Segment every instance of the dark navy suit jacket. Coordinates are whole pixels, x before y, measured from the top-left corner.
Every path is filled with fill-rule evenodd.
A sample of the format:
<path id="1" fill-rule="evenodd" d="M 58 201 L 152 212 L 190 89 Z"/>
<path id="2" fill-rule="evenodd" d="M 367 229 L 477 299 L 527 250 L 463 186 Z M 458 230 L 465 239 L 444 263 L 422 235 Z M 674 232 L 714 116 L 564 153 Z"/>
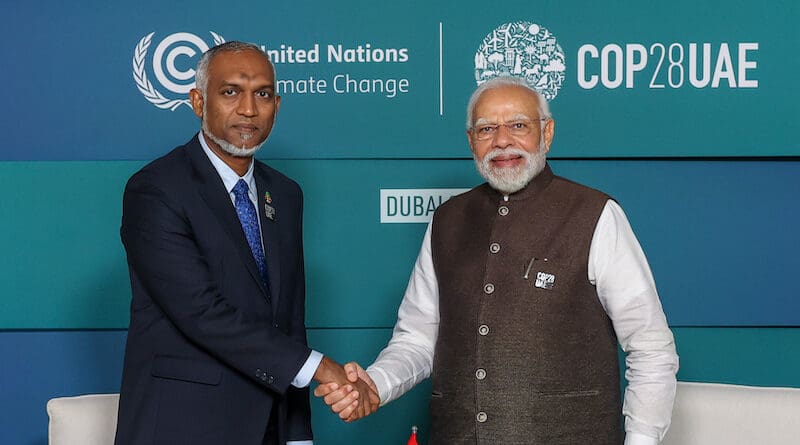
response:
<path id="1" fill-rule="evenodd" d="M 124 192 L 121 237 L 127 253 L 132 290 L 131 316 L 124 362 L 116 444 L 258 445 L 263 442 L 269 417 L 275 414 L 281 434 L 278 441 L 311 439 L 310 413 L 308 389 L 297 389 L 289 385 L 310 354 L 304 323 L 304 271 L 302 237 L 302 193 L 297 183 L 257 160 L 254 170 L 259 200 L 256 210 L 260 218 L 269 275 L 269 289 L 265 289 L 228 192 L 195 136 L 191 141 L 143 168 L 130 179 Z M 265 216 L 265 193 L 271 196 L 274 220 Z"/>

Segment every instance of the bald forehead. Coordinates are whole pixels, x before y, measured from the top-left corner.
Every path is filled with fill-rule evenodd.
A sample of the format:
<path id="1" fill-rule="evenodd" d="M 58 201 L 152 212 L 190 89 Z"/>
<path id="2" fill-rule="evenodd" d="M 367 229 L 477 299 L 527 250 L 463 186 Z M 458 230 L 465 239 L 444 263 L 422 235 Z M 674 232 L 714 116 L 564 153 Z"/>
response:
<path id="1" fill-rule="evenodd" d="M 250 58 L 253 56 L 257 56 L 269 70 L 270 74 L 274 77 L 275 73 L 274 67 L 266 54 L 261 51 L 253 49 L 245 49 L 239 50 L 222 51 L 215 54 L 209 61 L 209 68 L 213 67 L 222 63 L 229 63 L 237 58 L 242 57 Z"/>

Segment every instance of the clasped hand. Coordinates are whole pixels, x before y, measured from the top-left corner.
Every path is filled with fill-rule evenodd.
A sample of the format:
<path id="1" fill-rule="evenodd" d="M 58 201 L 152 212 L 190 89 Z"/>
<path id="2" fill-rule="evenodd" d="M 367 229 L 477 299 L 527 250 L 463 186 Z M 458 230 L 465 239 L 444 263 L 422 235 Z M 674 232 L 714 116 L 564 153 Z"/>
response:
<path id="1" fill-rule="evenodd" d="M 373 381 L 360 365 L 351 361 L 341 368 L 345 375 L 345 380 L 336 379 L 327 381 L 323 379 L 316 379 L 320 383 L 314 391 L 315 396 L 323 398 L 325 404 L 345 422 L 351 422 L 367 416 L 377 411 L 380 401 L 376 386 Z"/>

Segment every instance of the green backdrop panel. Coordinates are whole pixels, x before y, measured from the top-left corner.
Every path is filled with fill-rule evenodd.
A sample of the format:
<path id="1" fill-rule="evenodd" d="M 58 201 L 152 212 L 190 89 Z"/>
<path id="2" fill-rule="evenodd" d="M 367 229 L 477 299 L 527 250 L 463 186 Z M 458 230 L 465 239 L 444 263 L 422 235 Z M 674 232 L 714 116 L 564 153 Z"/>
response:
<path id="1" fill-rule="evenodd" d="M 680 360 L 679 380 L 686 381 L 713 382 L 760 386 L 800 387 L 800 328 L 721 328 L 685 327 L 673 329 Z"/>
<path id="2" fill-rule="evenodd" d="M 800 66 L 796 53 L 800 4 L 793 0 L 756 1 L 674 0 L 667 2 L 547 0 L 507 0 L 502 7 L 487 8 L 485 2 L 377 1 L 356 0 L 287 2 L 248 2 L 245 13 L 240 7 L 220 8 L 210 1 L 65 2 L 48 0 L 37 2 L 6 2 L 0 21 L 5 37 L 0 44 L 0 60 L 12 60 L 0 70 L 0 82 L 16 86 L 0 91 L 0 102 L 8 109 L 0 123 L 5 142 L 0 148 L 0 160 L 138 160 L 154 158 L 167 143 L 181 143 L 198 122 L 185 102 L 200 54 L 218 40 L 246 40 L 273 51 L 283 102 L 272 142 L 278 158 L 453 158 L 462 156 L 465 105 L 478 80 L 499 72 L 523 75 L 553 98 L 552 105 L 558 123 L 554 154 L 565 157 L 800 156 L 800 144 L 794 134 L 800 111 L 794 104 L 800 95 L 800 84 L 794 78 Z M 42 103 L 58 114 L 42 126 Z M 65 88 L 49 87 L 60 82 Z"/>
<path id="3" fill-rule="evenodd" d="M 126 180 L 142 163 L 122 162 L 91 163 L 87 162 L 0 162 L 0 189 L 6 191 L 3 200 L 3 214 L 0 225 L 0 328 L 96 328 L 127 327 L 130 289 L 124 254 L 119 238 L 121 198 Z"/>
<path id="4" fill-rule="evenodd" d="M 800 326 L 800 312 L 792 278 L 800 263 L 796 251 L 800 235 L 789 222 L 800 219 L 800 203 L 793 194 L 800 188 L 800 162 L 606 161 L 553 161 L 555 172 L 609 192 L 623 204 L 651 262 L 668 319 L 672 325 L 713 326 L 749 325 Z M 128 326 L 129 286 L 124 254 L 118 235 L 122 189 L 126 180 L 142 162 L 0 162 L 0 188 L 11 191 L 3 201 L 4 216 L 0 221 L 0 279 L 0 328 L 116 328 Z M 380 224 L 380 190 L 407 189 L 467 188 L 479 182 L 470 160 L 298 160 L 272 162 L 302 184 L 306 198 L 305 238 L 308 289 L 307 320 L 310 327 L 391 327 L 426 226 L 422 224 Z"/>
<path id="5" fill-rule="evenodd" d="M 800 264 L 796 251 L 800 243 L 800 233 L 786 222 L 800 220 L 800 202 L 793 196 L 800 187 L 800 162 L 622 161 L 597 161 L 552 161 L 556 173 L 608 192 L 623 205 L 653 268 L 664 307 L 671 325 L 800 325 L 800 309 L 793 277 Z M 377 200 L 381 189 L 469 187 L 479 181 L 469 160 L 397 161 L 290 161 L 275 163 L 300 180 L 307 192 L 306 257 L 310 287 L 307 315 L 310 327 L 352 326 L 354 316 L 368 326 L 391 326 L 424 232 L 424 224 L 379 224 Z"/>

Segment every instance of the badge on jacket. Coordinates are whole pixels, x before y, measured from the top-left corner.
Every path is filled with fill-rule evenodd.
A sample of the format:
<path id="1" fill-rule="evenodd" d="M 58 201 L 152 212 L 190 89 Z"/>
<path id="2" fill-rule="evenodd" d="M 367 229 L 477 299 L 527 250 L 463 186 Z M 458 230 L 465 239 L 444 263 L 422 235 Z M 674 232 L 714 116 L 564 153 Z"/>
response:
<path id="1" fill-rule="evenodd" d="M 537 272 L 536 280 L 534 285 L 539 288 L 546 289 L 551 289 L 554 287 L 555 275 L 543 272 Z"/>
<path id="2" fill-rule="evenodd" d="M 275 218 L 276 212 L 275 208 L 271 205 L 272 199 L 270 192 L 267 191 L 264 196 L 265 205 L 264 203 L 265 214 L 266 218 L 274 222 Z"/>

